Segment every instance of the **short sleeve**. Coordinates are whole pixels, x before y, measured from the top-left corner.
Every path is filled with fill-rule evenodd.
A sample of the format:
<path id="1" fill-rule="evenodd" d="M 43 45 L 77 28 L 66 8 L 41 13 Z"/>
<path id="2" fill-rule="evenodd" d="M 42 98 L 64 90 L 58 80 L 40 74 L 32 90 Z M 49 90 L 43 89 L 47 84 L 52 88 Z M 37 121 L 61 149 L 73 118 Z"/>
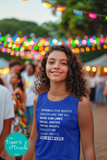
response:
<path id="1" fill-rule="evenodd" d="M 4 119 L 9 119 L 14 117 L 15 116 L 14 113 L 14 109 L 12 101 L 12 98 L 8 90 L 7 91 L 5 102 L 4 116 Z"/>

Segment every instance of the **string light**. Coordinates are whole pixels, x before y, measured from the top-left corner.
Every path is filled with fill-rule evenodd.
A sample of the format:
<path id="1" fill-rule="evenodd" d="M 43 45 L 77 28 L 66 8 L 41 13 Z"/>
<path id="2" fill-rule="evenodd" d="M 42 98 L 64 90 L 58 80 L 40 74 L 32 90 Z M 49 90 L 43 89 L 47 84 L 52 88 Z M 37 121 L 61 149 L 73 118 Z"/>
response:
<path id="1" fill-rule="evenodd" d="M 103 45 L 103 48 L 106 49 L 107 49 L 107 45 Z"/>
<path id="2" fill-rule="evenodd" d="M 90 71 L 91 69 L 91 67 L 90 66 L 86 66 L 86 71 Z"/>
<path id="3" fill-rule="evenodd" d="M 22 37 L 18 37 L 18 35 L 16 35 L 13 37 L 9 37 L 0 35 L 0 51 L 6 53 L 11 54 L 9 55 L 19 56 L 26 59 L 26 58 L 30 57 L 31 59 L 35 59 L 35 56 L 37 59 L 37 56 L 34 55 L 37 54 L 40 52 L 43 54 L 45 53 L 41 51 L 47 51 L 49 50 L 49 46 L 56 45 L 68 45 L 72 47 L 75 47 L 75 49 L 72 49 L 72 52 L 75 53 L 82 53 L 86 51 L 86 52 L 90 52 L 90 48 L 93 51 L 97 50 L 95 49 L 101 50 L 101 48 L 100 44 L 103 44 L 103 48 L 106 49 L 107 49 L 107 37 L 103 37 L 97 38 L 94 36 L 88 39 L 88 36 L 87 39 L 82 40 L 78 38 L 74 39 L 70 38 L 67 39 L 63 38 L 59 40 L 56 38 L 51 39 L 49 38 L 41 38 L 38 42 L 38 39 L 33 39 L 35 40 L 29 39 L 25 39 L 27 38 L 26 36 Z M 27 56 L 27 55 L 31 55 L 32 56 Z M 24 52 L 23 53 L 23 54 L 20 53 Z M 96 49 L 95 47 L 96 45 Z"/>
<path id="4" fill-rule="evenodd" d="M 77 53 L 81 52 L 80 51 L 79 48 L 76 48 L 75 51 Z"/>
<path id="5" fill-rule="evenodd" d="M 95 51 L 95 47 L 90 48 L 93 50 L 91 51 Z"/>
<path id="6" fill-rule="evenodd" d="M 90 48 L 88 47 L 86 47 L 86 51 L 89 52 L 90 50 Z"/>
<path id="7" fill-rule="evenodd" d="M 97 17 L 97 15 L 93 13 L 89 13 L 89 17 L 93 19 L 96 19 Z"/>
<path id="8" fill-rule="evenodd" d="M 62 11 L 62 12 L 66 10 L 66 7 L 60 6 L 58 5 L 56 8 L 56 10 L 61 11 Z"/>
<path id="9" fill-rule="evenodd" d="M 97 46 L 97 49 L 100 50 L 101 50 L 101 46 Z"/>
<path id="10" fill-rule="evenodd" d="M 98 15 L 99 16 L 105 17 L 106 21 L 107 19 L 107 15 L 104 15 L 95 13 L 91 13 L 86 11 L 82 11 L 74 9 L 73 8 L 73 12 L 77 15 L 82 15 L 84 13 L 88 13 L 88 16 L 93 19 L 96 19 Z M 42 1 L 42 3 L 43 7 L 48 8 L 52 7 L 51 6 L 51 4 L 50 3 L 46 1 Z M 61 11 L 65 11 L 66 9 L 66 7 L 58 5 L 57 4 L 56 10 Z M 26 1 L 28 0 L 24 0 L 22 1 Z M 70 9 L 71 9 L 71 8 L 70 7 Z"/>
<path id="11" fill-rule="evenodd" d="M 106 74 L 107 72 L 107 67 L 103 67 L 105 68 L 103 69 Z"/>
<path id="12" fill-rule="evenodd" d="M 42 1 L 42 6 L 45 8 L 50 8 L 51 6 L 52 5 L 48 2 L 44 1 Z"/>
<path id="13" fill-rule="evenodd" d="M 82 15 L 82 11 L 77 10 L 73 10 L 73 12 L 77 15 Z"/>
<path id="14" fill-rule="evenodd" d="M 83 52 L 84 52 L 84 48 L 81 48 L 80 51 Z"/>
<path id="15" fill-rule="evenodd" d="M 4 74 L 5 76 L 8 72 L 9 74 L 9 68 L 3 68 L 5 69 L 0 69 L 0 75 Z"/>
<path id="16" fill-rule="evenodd" d="M 96 72 L 96 67 L 92 67 L 92 71 L 95 72 Z"/>

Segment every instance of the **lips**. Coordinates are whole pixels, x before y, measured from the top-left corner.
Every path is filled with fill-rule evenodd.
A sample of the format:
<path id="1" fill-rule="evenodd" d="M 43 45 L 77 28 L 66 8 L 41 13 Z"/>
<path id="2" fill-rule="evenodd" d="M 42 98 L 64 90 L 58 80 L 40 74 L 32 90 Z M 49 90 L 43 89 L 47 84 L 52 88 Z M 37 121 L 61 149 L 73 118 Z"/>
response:
<path id="1" fill-rule="evenodd" d="M 62 73 L 57 71 L 54 71 L 50 73 L 57 73 L 62 74 Z"/>
<path id="2" fill-rule="evenodd" d="M 52 71 L 54 72 L 50 72 L 55 76 L 57 76 L 63 73 L 56 71 Z"/>

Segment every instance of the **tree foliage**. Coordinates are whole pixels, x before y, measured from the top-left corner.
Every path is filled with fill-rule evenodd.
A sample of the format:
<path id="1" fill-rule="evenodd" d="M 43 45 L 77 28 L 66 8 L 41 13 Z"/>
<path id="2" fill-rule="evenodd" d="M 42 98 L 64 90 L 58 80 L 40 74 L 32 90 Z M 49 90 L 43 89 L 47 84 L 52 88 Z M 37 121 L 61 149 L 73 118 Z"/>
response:
<path id="1" fill-rule="evenodd" d="M 107 22 L 104 16 L 98 16 L 97 19 L 91 19 L 88 17 L 88 13 L 85 12 L 87 12 L 96 13 L 102 15 L 107 15 L 107 1 L 105 0 L 65 0 L 54 0 L 54 4 L 53 6 L 55 10 L 55 6 L 60 5 L 62 5 L 66 7 L 66 12 L 65 10 L 62 14 L 61 22 L 59 26 L 61 26 L 59 27 L 65 31 L 66 31 L 66 35 L 67 37 L 71 37 L 72 36 L 74 38 L 78 36 L 81 38 L 85 37 L 83 36 L 86 35 L 90 36 L 94 35 L 98 36 L 101 34 L 103 34 L 105 37 L 107 34 Z M 83 14 L 83 16 L 78 16 L 73 13 L 73 11 L 74 9 L 84 11 Z M 51 0 L 47 0 L 51 3 L 53 1 Z M 55 13 L 54 11 L 53 13 Z"/>
<path id="2" fill-rule="evenodd" d="M 50 37 L 52 38 L 57 37 L 57 38 L 65 36 L 65 32 L 59 28 L 58 24 L 56 23 L 51 22 L 45 23 L 43 23 L 43 24 L 39 26 L 37 23 L 33 22 L 26 21 L 22 21 L 15 19 L 11 18 L 13 19 L 4 19 L 0 21 L 0 31 L 2 35 L 5 35 L 10 34 L 11 36 L 15 36 L 13 35 L 17 34 L 21 37 L 25 35 L 27 35 L 29 38 L 31 33 L 34 33 L 35 37 L 39 38 L 40 37 Z"/>
<path id="3" fill-rule="evenodd" d="M 9 35 L 14 36 L 15 34 L 19 34 L 17 35 L 22 36 L 27 35 L 29 37 L 31 33 L 34 33 L 36 37 L 48 37 L 49 35 L 48 36 L 48 31 L 47 29 L 42 27 L 43 26 L 38 26 L 38 24 L 34 22 L 22 21 L 20 21 L 16 19 L 12 18 L 13 19 L 4 19 L 0 21 L 0 33 L 1 31 L 2 35 L 11 34 Z"/>

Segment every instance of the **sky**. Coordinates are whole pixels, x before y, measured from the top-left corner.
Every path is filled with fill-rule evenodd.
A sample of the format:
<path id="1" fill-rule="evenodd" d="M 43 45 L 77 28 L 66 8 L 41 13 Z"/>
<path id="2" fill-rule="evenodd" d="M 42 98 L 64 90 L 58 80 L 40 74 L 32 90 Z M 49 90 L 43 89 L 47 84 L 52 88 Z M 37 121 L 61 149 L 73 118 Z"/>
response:
<path id="1" fill-rule="evenodd" d="M 61 18 L 61 12 L 57 11 L 57 13 L 55 17 L 52 13 L 52 8 L 43 8 L 41 0 L 30 0 L 26 1 L 18 0 L 0 0 L 0 20 L 1 20 L 5 18 L 15 18 L 20 20 L 24 20 L 31 21 L 38 23 L 40 25 L 45 22 L 50 22 L 48 21 L 56 22 L 60 22 Z"/>

